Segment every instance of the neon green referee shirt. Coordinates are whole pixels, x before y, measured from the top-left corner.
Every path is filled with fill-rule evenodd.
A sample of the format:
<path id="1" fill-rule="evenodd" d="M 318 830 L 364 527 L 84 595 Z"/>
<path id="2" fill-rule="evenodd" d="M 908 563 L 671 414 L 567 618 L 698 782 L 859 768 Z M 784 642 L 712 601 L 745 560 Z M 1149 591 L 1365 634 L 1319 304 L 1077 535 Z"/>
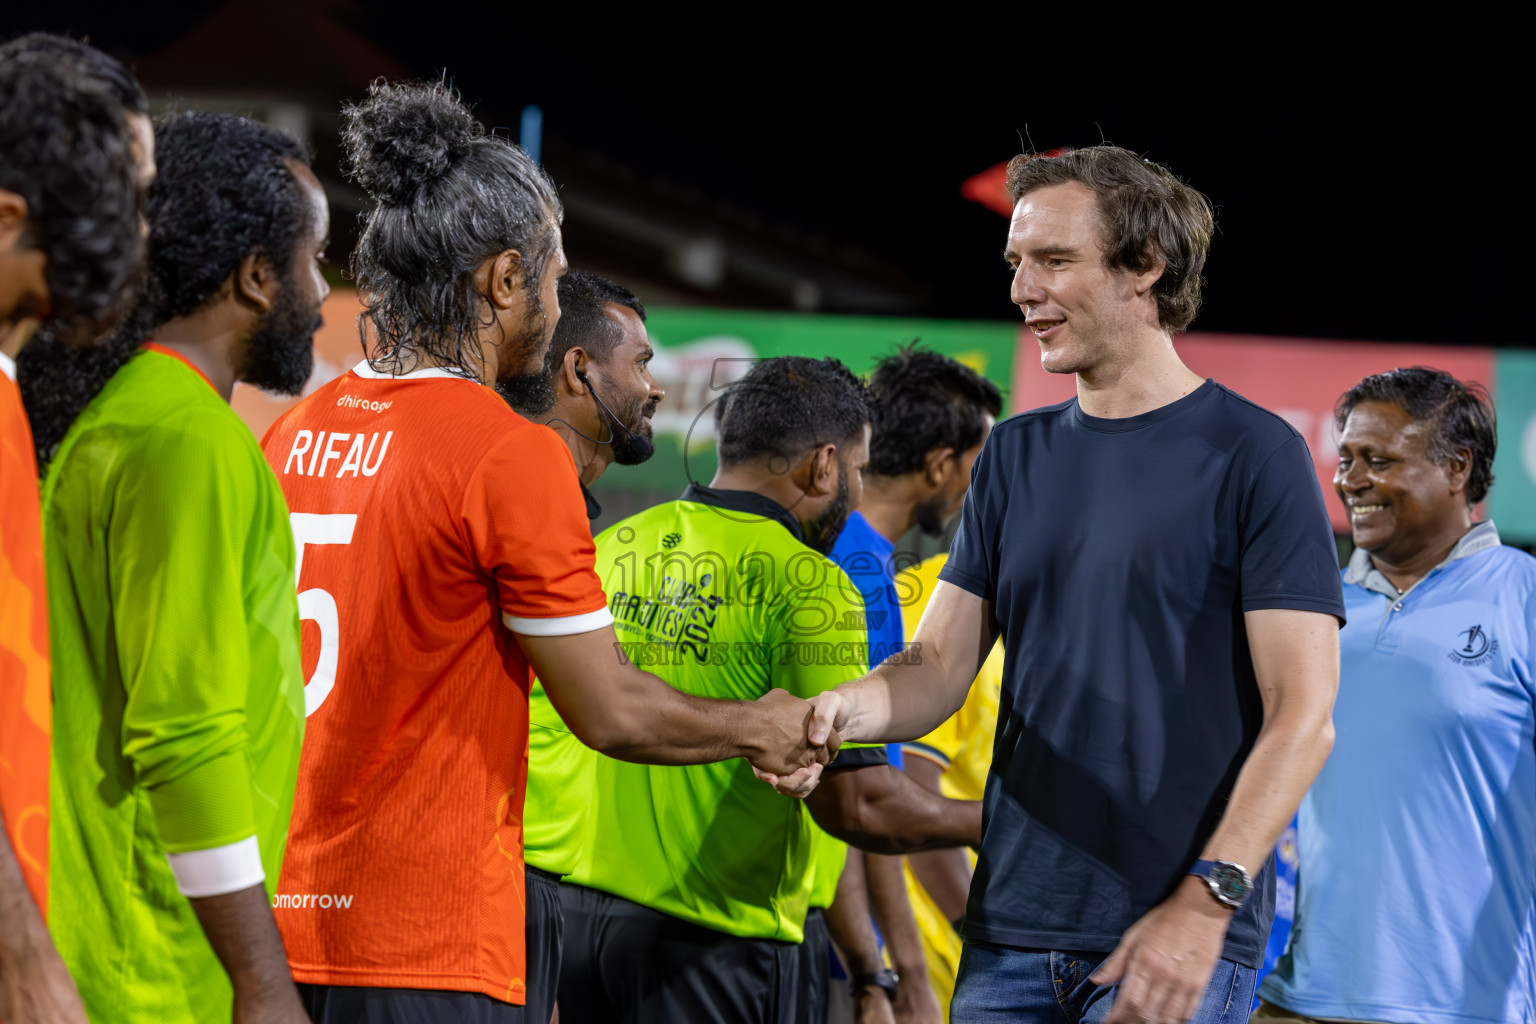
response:
<path id="1" fill-rule="evenodd" d="M 861 595 L 840 567 L 803 543 L 798 522 L 780 505 L 755 493 L 691 487 L 680 500 L 655 507 L 611 527 L 597 539 L 597 564 L 624 656 L 683 691 L 702 696 L 754 700 L 776 686 L 807 698 L 868 672 L 868 650 Z M 802 801 L 785 798 L 757 779 L 744 759 L 684 767 L 638 765 L 597 757 L 586 854 L 568 879 L 724 933 L 749 938 L 801 942 L 820 832 Z M 885 762 L 885 750 L 875 746 L 844 749 L 836 762 L 839 769 Z"/>
<path id="2" fill-rule="evenodd" d="M 46 472 L 42 496 L 53 663 L 54 720 L 51 797 L 49 927 L 93 1020 L 199 1024 L 230 1019 L 233 990 L 187 899 L 263 881 L 270 897 L 277 883 L 292 804 L 305 717 L 292 535 L 281 490 L 250 431 L 197 370 L 163 350 L 139 352 L 116 373 L 70 429 Z M 168 855 L 184 855 L 174 874 Z"/>

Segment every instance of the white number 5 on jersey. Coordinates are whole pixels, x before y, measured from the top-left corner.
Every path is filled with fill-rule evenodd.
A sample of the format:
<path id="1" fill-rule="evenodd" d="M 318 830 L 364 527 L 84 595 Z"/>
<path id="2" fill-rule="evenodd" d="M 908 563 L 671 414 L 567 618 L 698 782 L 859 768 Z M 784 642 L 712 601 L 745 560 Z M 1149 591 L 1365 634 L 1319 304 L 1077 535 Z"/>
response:
<path id="1" fill-rule="evenodd" d="M 334 686 L 339 657 L 339 625 L 337 605 L 329 592 L 320 588 L 311 588 L 297 594 L 301 619 L 315 620 L 320 632 L 320 649 L 315 669 L 305 688 L 305 715 L 310 716 L 323 704 Z M 350 544 L 357 520 L 357 514 L 315 514 L 293 512 L 290 516 L 295 546 L 295 587 L 301 578 L 305 546 L 316 544 Z"/>

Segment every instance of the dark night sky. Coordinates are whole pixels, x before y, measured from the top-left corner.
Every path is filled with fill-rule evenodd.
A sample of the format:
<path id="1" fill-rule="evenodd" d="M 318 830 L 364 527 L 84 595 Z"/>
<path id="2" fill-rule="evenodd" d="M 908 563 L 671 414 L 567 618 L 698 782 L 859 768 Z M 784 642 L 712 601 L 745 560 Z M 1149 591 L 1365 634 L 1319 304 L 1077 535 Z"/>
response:
<path id="1" fill-rule="evenodd" d="M 1518 134 L 1525 88 L 1504 84 L 1498 55 L 1438 53 L 1433 61 L 1381 49 L 1325 52 L 1312 39 L 1273 58 L 1225 44 L 1182 58 L 1091 44 L 1086 31 L 1029 33 L 957 8 L 968 25 L 942 30 L 916 23 L 897 30 L 814 28 L 789 11 L 742 7 L 741 22 L 692 22 L 668 28 L 640 24 L 642 9 L 608 20 L 596 8 L 566 7 L 580 31 L 527 22 L 512 4 L 439 0 L 406 17 L 383 5 L 360 3 L 346 19 L 424 77 L 445 69 L 483 116 L 511 126 L 526 102 L 544 108 L 546 139 L 612 157 L 649 176 L 666 179 L 807 231 L 874 251 L 928 286 L 933 315 L 1010 319 L 1001 216 L 959 198 L 961 180 L 1019 151 L 1023 130 L 1039 148 L 1110 140 L 1165 163 L 1216 202 L 1219 230 L 1207 272 L 1206 306 L 1196 329 L 1288 335 L 1525 347 L 1534 344 L 1517 312 L 1533 268 L 1526 166 L 1506 140 Z M 216 4 L 157 3 L 156 14 L 29 13 L 26 26 L 88 31 L 100 45 L 142 54 L 173 38 Z M 1260 46 L 1265 32 L 1250 28 L 1244 46 Z"/>

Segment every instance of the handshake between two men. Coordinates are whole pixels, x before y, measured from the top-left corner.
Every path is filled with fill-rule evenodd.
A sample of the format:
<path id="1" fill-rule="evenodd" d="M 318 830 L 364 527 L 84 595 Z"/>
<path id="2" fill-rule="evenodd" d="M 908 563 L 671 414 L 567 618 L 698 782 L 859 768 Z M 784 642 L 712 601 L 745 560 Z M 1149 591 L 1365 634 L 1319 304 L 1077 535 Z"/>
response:
<path id="1" fill-rule="evenodd" d="M 648 764 L 687 765 L 745 758 L 757 776 L 788 797 L 807 798 L 821 786 L 809 808 L 823 829 L 850 844 L 878 853 L 902 853 L 943 846 L 980 845 L 981 803 L 946 799 L 921 787 L 884 761 L 883 750 L 856 759 L 845 753 L 837 772 L 822 777 L 845 742 L 883 743 L 895 729 L 912 738 L 925 732 L 920 719 L 940 721 L 955 709 L 944 699 L 906 716 L 893 716 L 884 665 L 868 676 L 804 700 L 776 687 L 756 700 L 715 699 L 685 692 L 612 652 L 621 650 L 611 625 L 587 633 L 564 636 L 518 635 L 518 640 L 561 718 L 584 744 L 614 759 Z"/>

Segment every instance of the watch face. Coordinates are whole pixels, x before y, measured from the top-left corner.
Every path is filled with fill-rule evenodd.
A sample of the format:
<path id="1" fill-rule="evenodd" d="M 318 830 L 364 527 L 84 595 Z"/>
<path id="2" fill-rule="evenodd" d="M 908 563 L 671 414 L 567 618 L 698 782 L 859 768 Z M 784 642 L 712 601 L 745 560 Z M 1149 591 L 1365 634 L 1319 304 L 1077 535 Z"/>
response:
<path id="1" fill-rule="evenodd" d="M 1219 863 L 1211 872 L 1209 877 L 1214 884 L 1217 895 L 1225 902 L 1235 906 L 1242 903 L 1250 891 L 1250 883 L 1242 870 L 1234 865 Z"/>

